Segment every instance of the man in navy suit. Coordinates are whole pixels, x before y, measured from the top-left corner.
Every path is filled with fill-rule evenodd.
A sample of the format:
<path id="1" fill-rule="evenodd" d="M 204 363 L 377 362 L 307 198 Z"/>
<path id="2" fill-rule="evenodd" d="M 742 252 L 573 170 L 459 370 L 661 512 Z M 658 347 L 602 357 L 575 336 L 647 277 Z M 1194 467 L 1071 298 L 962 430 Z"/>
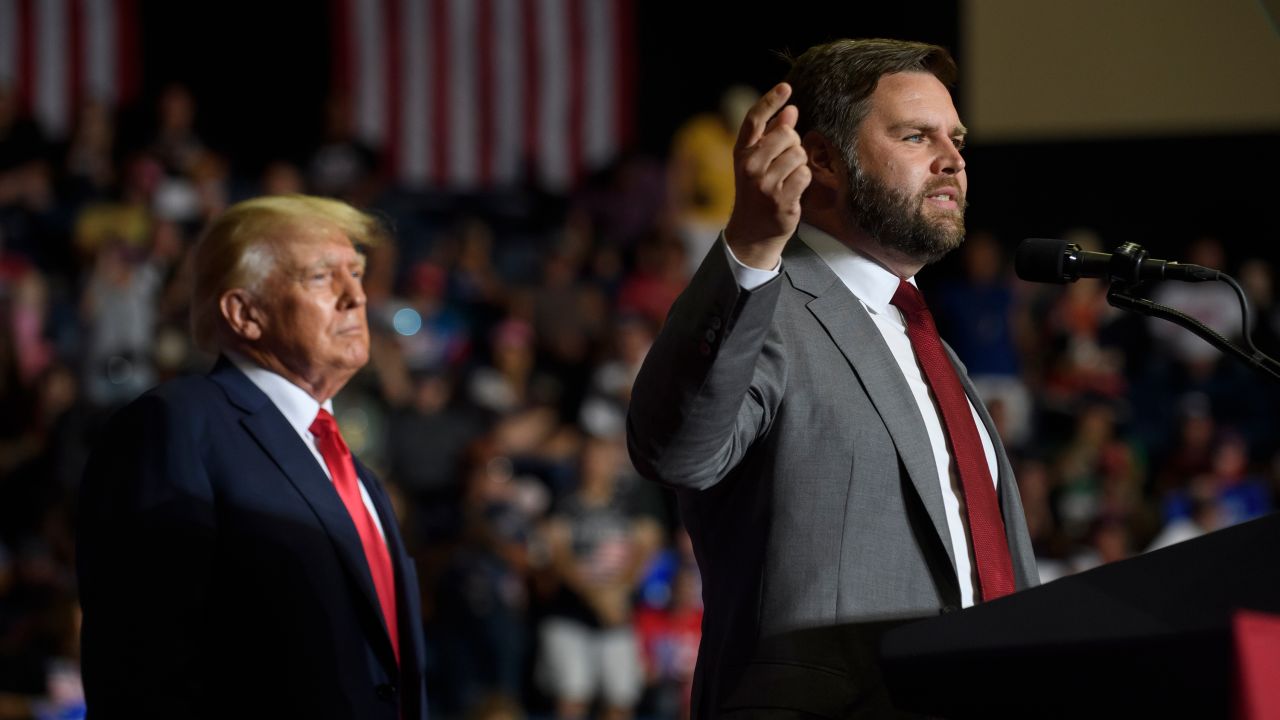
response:
<path id="1" fill-rule="evenodd" d="M 82 661 L 90 718 L 198 717 L 425 718 L 424 653 L 416 574 L 402 542 L 388 496 L 375 477 L 350 455 L 331 416 L 331 399 L 368 360 L 369 340 L 362 277 L 364 262 L 355 245 L 374 243 L 380 234 L 376 221 L 342 202 L 302 196 L 255 198 L 232 207 L 211 226 L 197 247 L 191 324 L 198 344 L 220 356 L 209 375 L 176 379 L 144 395 L 113 418 L 90 459 L 82 491 L 78 545 L 78 570 L 83 610 Z"/>

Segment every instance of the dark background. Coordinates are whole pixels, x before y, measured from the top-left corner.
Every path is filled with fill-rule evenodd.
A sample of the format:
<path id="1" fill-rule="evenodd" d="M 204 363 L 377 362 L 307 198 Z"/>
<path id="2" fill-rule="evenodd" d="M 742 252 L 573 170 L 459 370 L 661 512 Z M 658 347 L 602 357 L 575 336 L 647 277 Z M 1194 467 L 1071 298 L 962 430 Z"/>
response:
<path id="1" fill-rule="evenodd" d="M 966 152 L 971 183 L 969 227 L 993 230 L 1010 249 L 1023 237 L 1055 236 L 1072 227 L 1087 226 L 1098 230 L 1108 248 L 1125 241 L 1141 242 L 1156 257 L 1176 259 L 1186 243 L 1200 234 L 1215 234 L 1225 241 L 1231 264 L 1253 255 L 1280 261 L 1280 216 L 1272 199 L 1280 152 L 1280 133 L 984 145 L 975 141 Z M 299 159 L 320 140 L 322 105 L 328 89 L 330 20 L 327 3 L 311 1 L 181 3 L 142 1 L 143 99 L 134 125 L 143 126 L 154 96 L 171 81 L 190 85 L 199 102 L 198 129 L 210 143 L 234 159 L 237 172 L 252 173 L 274 158 Z M 800 52 L 812 44 L 841 37 L 885 36 L 934 42 L 952 49 L 964 74 L 965 50 L 959 39 L 959 2 L 933 2 L 924 4 L 792 2 L 764 6 L 723 2 L 634 2 L 638 38 L 638 146 L 642 151 L 662 157 L 677 126 L 692 113 L 715 108 L 721 91 L 734 82 L 746 82 L 764 91 L 786 73 L 777 51 Z M 963 86 L 955 91 L 963 119 Z"/>

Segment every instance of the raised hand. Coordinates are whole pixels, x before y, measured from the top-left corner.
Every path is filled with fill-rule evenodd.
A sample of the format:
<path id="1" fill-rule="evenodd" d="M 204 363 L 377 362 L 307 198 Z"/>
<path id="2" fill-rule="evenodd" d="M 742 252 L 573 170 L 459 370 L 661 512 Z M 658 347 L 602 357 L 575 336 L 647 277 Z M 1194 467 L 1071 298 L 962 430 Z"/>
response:
<path id="1" fill-rule="evenodd" d="M 744 120 L 734 149 L 735 181 L 735 204 L 724 235 L 735 257 L 749 266 L 765 269 L 776 268 L 783 249 L 800 220 L 800 197 L 812 179 L 806 155 L 795 127 L 799 112 L 794 105 L 783 106 L 791 94 L 791 86 L 782 82 L 763 96 L 749 111 Z"/>

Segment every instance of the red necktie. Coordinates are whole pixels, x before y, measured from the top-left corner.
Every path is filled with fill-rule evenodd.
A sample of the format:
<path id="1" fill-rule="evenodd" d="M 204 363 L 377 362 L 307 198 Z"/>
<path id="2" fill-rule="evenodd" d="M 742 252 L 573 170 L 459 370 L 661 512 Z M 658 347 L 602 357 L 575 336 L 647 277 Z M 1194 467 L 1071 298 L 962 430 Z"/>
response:
<path id="1" fill-rule="evenodd" d="M 394 574 L 387 547 L 362 499 L 351 454 L 339 431 L 336 421 L 328 411 L 321 409 L 309 429 L 316 438 L 318 448 L 331 474 L 334 485 L 358 532 L 396 658 L 399 663 L 397 617 Z"/>
<path id="2" fill-rule="evenodd" d="M 892 301 L 906 317 L 908 335 L 917 359 L 934 394 L 961 481 L 981 591 L 982 600 L 986 601 L 1010 594 L 1015 590 L 1014 576 L 1002 518 L 979 434 L 966 396 L 955 369 L 944 350 L 932 317 L 918 288 L 901 279 Z"/>

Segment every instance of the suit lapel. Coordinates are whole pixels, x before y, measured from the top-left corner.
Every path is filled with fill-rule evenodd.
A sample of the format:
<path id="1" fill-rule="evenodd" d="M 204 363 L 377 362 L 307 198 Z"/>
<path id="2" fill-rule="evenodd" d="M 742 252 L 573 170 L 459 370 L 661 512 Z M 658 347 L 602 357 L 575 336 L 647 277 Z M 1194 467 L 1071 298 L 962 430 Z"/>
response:
<path id="1" fill-rule="evenodd" d="M 982 399 L 973 385 L 963 365 L 950 346 L 944 340 L 943 345 L 949 359 L 956 371 L 966 395 L 978 414 L 988 435 L 992 441 L 996 453 L 998 473 L 997 484 L 997 493 L 1003 503 L 1007 487 L 1011 486 L 1012 470 L 993 421 Z"/>
<path id="2" fill-rule="evenodd" d="M 383 629 L 381 640 L 377 645 L 382 648 L 385 661 L 394 667 L 394 655 L 359 536 L 346 508 L 330 481 L 296 432 L 266 395 L 262 392 L 229 361 L 222 357 L 209 376 L 223 388 L 231 401 L 245 412 L 240 422 L 279 468 L 284 476 L 308 504 L 334 545 L 337 555 Z"/>
<path id="3" fill-rule="evenodd" d="M 892 437 L 900 459 L 954 568 L 955 563 L 940 485 L 926 428 L 902 372 L 878 329 L 860 302 L 839 280 L 821 258 L 796 237 L 789 243 L 786 254 L 786 272 L 796 288 L 815 297 L 806 306 L 848 361 Z"/>
<path id="4" fill-rule="evenodd" d="M 359 477 L 367 490 L 379 517 L 395 572 L 397 601 L 400 631 L 400 660 L 402 669 L 421 668 L 423 661 L 418 620 L 421 616 L 419 591 L 416 568 L 397 528 L 398 521 L 389 497 L 379 481 L 359 460 L 355 458 L 355 464 Z M 390 646 L 386 649 L 391 652 Z"/>

